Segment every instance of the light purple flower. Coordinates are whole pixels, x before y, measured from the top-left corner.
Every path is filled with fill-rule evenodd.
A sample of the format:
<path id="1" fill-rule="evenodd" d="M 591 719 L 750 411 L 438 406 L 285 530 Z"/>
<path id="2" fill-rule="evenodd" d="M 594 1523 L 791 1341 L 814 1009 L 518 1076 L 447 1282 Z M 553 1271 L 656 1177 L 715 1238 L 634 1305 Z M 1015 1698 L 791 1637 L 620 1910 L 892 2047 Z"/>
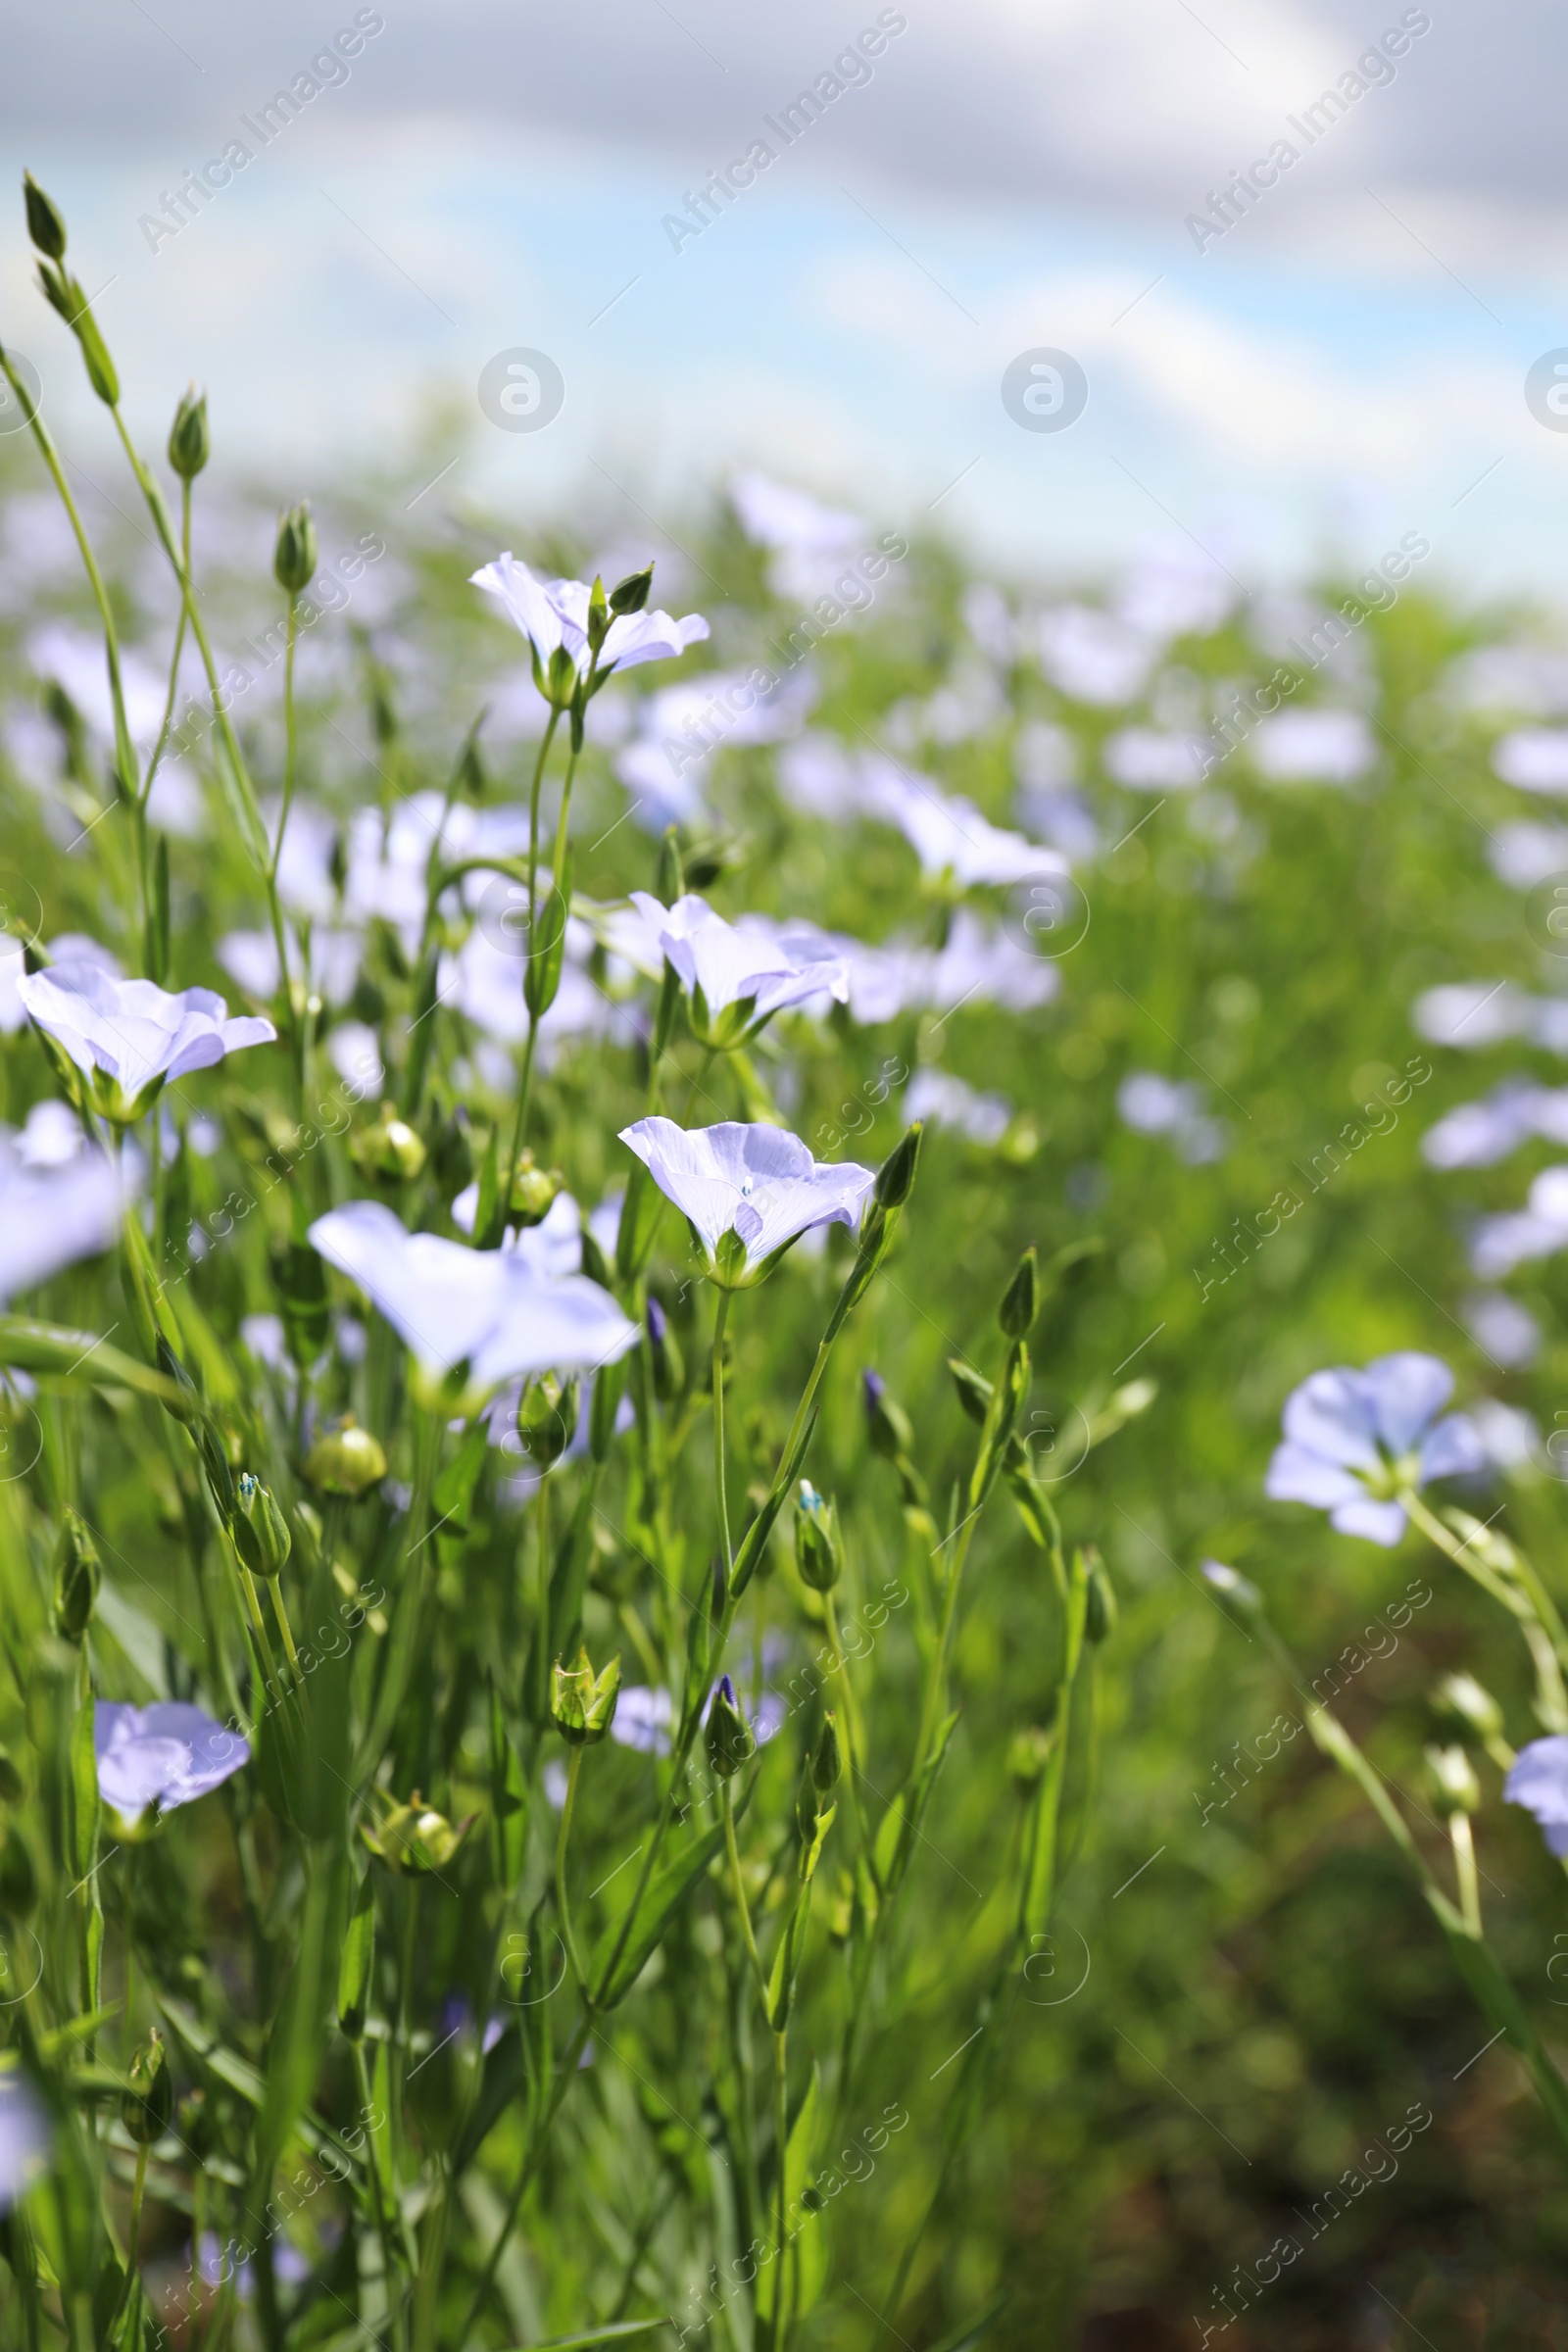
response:
<path id="1" fill-rule="evenodd" d="M 1531 1812 L 1541 1827 L 1549 1851 L 1556 1857 L 1568 1858 L 1568 1737 L 1555 1735 L 1534 1740 L 1521 1749 L 1508 1773 L 1503 1789 L 1504 1799 Z"/>
<path id="2" fill-rule="evenodd" d="M 82 1136 L 79 1121 L 60 1102 L 36 1104 L 20 1138 L 0 1128 L 0 1303 L 66 1267 L 110 1247 L 118 1235 L 122 1206 L 121 1182 L 108 1157 Z M 75 1145 L 69 1156 L 61 1155 L 74 1128 Z M 39 1117 L 44 1112 L 64 1113 L 63 1120 Z"/>
<path id="3" fill-rule="evenodd" d="M 673 1719 L 673 1700 L 666 1689 L 627 1685 L 621 1689 L 610 1734 L 618 1744 L 662 1758 L 671 1752 L 670 1727 Z"/>
<path id="4" fill-rule="evenodd" d="M 587 671 L 590 585 L 572 580 L 542 581 L 508 552 L 470 576 L 472 583 L 497 599 L 521 632 L 530 639 L 541 663 L 547 665 L 553 652 L 564 645 L 580 676 Z M 599 675 L 657 660 L 675 658 L 710 635 L 708 621 L 695 613 L 678 620 L 659 610 L 612 617 L 598 660 Z"/>
<path id="5" fill-rule="evenodd" d="M 854 1163 L 816 1163 L 802 1141 L 783 1129 L 760 1123 L 724 1122 L 686 1132 L 666 1117 L 655 1115 L 621 1131 L 620 1139 L 646 1163 L 658 1187 L 684 1213 L 707 1255 L 709 1275 L 728 1288 L 748 1287 L 765 1277 L 782 1251 L 805 1232 L 838 1221 L 854 1231 L 875 1173 Z M 720 1241 L 732 1231 L 745 1248 L 742 1269 L 717 1264 Z"/>
<path id="6" fill-rule="evenodd" d="M 55 1042 L 87 1080 L 97 1106 L 116 1123 L 128 1123 L 150 1106 L 166 1080 L 216 1064 L 229 1052 L 276 1039 L 274 1024 L 263 1016 L 228 1016 L 224 999 L 202 987 L 170 994 L 148 979 L 122 980 L 83 958 L 59 962 L 18 981 L 18 993 L 35 1025 Z"/>
<path id="7" fill-rule="evenodd" d="M 0 2212 L 8 2211 L 43 2168 L 50 2147 L 47 2122 L 32 2087 L 14 2064 L 0 2075 Z"/>
<path id="8" fill-rule="evenodd" d="M 841 959 L 814 958 L 792 952 L 777 935 L 765 937 L 735 929 L 695 893 L 682 896 L 668 910 L 652 895 L 635 891 L 630 896 L 662 956 L 677 973 L 691 1000 L 693 1029 L 704 1044 L 729 1045 L 754 1032 L 777 1011 L 824 994 L 846 1002 L 849 979 Z"/>
<path id="9" fill-rule="evenodd" d="M 223 1727 L 191 1703 L 164 1701 L 139 1709 L 132 1704 L 97 1700 L 94 1712 L 94 1736 L 100 1795 L 131 1827 L 150 1806 L 164 1813 L 203 1796 L 250 1761 L 251 1750 L 244 1737 Z"/>
<path id="10" fill-rule="evenodd" d="M 1337 1368 L 1314 1373 L 1287 1398 L 1283 1415 L 1284 1440 L 1271 1460 L 1264 1490 L 1271 1498 L 1297 1500 L 1327 1510 L 1336 1530 L 1393 1547 L 1405 1532 L 1406 1513 L 1396 1497 L 1401 1489 L 1418 1490 L 1432 1479 L 1480 1473 L 1488 1466 L 1485 1450 L 1473 1425 L 1462 1413 L 1437 1418 L 1452 1390 L 1453 1374 L 1440 1359 L 1415 1351 L 1400 1351 L 1375 1360 L 1363 1370 Z"/>
<path id="11" fill-rule="evenodd" d="M 581 1274 L 554 1277 L 543 1270 L 534 1250 L 478 1250 L 432 1234 L 410 1234 L 386 1203 L 360 1200 L 329 1211 L 310 1228 L 309 1238 L 319 1255 L 355 1281 L 403 1339 L 434 1386 L 463 1365 L 467 1366 L 466 1396 L 476 1403 L 503 1382 L 518 1373 L 582 1373 L 615 1360 L 637 1342 L 638 1330 L 605 1290 Z"/>

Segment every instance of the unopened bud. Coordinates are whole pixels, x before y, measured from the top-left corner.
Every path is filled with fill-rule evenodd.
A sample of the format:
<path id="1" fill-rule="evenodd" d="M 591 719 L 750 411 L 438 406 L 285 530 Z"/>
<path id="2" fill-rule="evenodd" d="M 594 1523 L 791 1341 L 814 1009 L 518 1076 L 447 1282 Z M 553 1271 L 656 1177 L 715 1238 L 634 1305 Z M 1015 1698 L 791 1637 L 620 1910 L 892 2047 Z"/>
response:
<path id="1" fill-rule="evenodd" d="M 536 1167 L 531 1150 L 525 1149 L 520 1154 L 511 1176 L 508 1213 L 528 1228 L 542 1222 L 563 1188 L 564 1180 L 563 1171 L 559 1168 L 546 1170 Z"/>
<path id="2" fill-rule="evenodd" d="M 908 1129 L 879 1170 L 874 1184 L 874 1201 L 885 1210 L 894 1210 L 903 1206 L 912 1191 L 915 1179 L 923 1123 L 917 1120 Z"/>
<path id="3" fill-rule="evenodd" d="M 625 576 L 609 594 L 610 612 L 616 616 L 635 613 L 645 610 L 650 595 L 654 564 L 652 561 L 642 570 Z"/>
<path id="4" fill-rule="evenodd" d="M 236 1482 L 236 1511 L 230 1530 L 240 1559 L 252 1575 L 270 1578 L 277 1576 L 290 1555 L 293 1539 L 271 1493 L 247 1471 Z"/>
<path id="5" fill-rule="evenodd" d="M 1453 1723 L 1463 1737 L 1467 1734 L 1485 1742 L 1499 1739 L 1503 1734 L 1504 1720 L 1498 1703 L 1473 1676 L 1456 1672 L 1445 1678 L 1433 1694 L 1433 1705 L 1437 1712 Z"/>
<path id="6" fill-rule="evenodd" d="M 1447 1817 L 1459 1813 L 1470 1815 L 1480 1808 L 1483 1793 L 1466 1749 L 1456 1745 L 1426 1747 L 1425 1756 L 1433 1796 L 1439 1811 Z"/>
<path id="7" fill-rule="evenodd" d="M 295 598 L 307 587 L 317 567 L 318 548 L 316 528 L 308 502 L 303 502 L 280 515 L 274 553 L 274 577 L 286 594 Z"/>
<path id="8" fill-rule="evenodd" d="M 370 1433 L 359 1427 L 351 1416 L 345 1416 L 341 1426 L 318 1437 L 305 1460 L 304 1468 L 307 1479 L 321 1494 L 356 1499 L 380 1483 L 387 1473 L 386 1456 L 380 1445 Z"/>
<path id="9" fill-rule="evenodd" d="M 518 1438 L 525 1453 L 543 1470 L 551 1469 L 572 1442 L 578 1418 L 578 1388 L 575 1380 L 564 1384 L 555 1373 L 545 1373 L 527 1384 L 519 1402 L 516 1425 Z"/>
<path id="10" fill-rule="evenodd" d="M 1026 1338 L 1039 1313 L 1040 1294 L 1037 1249 L 1031 1244 L 1025 1251 L 1003 1298 L 999 1311 L 999 1322 L 1004 1333 L 1010 1341 Z"/>
<path id="11" fill-rule="evenodd" d="M 795 1554 L 797 1568 L 803 1582 L 817 1592 L 831 1592 L 841 1576 L 842 1561 L 835 1504 L 818 1494 L 808 1479 L 801 1479 L 795 1509 Z"/>
<path id="12" fill-rule="evenodd" d="M 122 2096 L 121 2117 L 127 2133 L 138 2146 L 150 2146 L 167 2132 L 173 2113 L 173 2086 L 165 2050 L 156 2029 L 151 2031 L 149 2041 L 137 2050 L 129 2066 L 127 2084 Z"/>
<path id="13" fill-rule="evenodd" d="M 1090 1642 L 1097 1645 L 1107 1640 L 1116 1628 L 1118 1610 L 1115 1592 L 1097 1546 L 1087 1545 L 1081 1554 L 1087 1573 L 1085 1636 Z"/>
<path id="14" fill-rule="evenodd" d="M 1206 1560 L 1201 1563 L 1201 1573 L 1216 1597 L 1230 1614 L 1242 1619 L 1258 1616 L 1262 1609 L 1262 1594 L 1254 1585 L 1226 1564 L 1213 1560 Z"/>
<path id="15" fill-rule="evenodd" d="M 84 1640 L 94 1612 L 101 1582 L 101 1567 L 95 1544 L 83 1520 L 74 1509 L 66 1509 L 56 1556 L 56 1579 L 53 1617 L 54 1629 L 63 1639 L 78 1646 Z"/>
<path id="16" fill-rule="evenodd" d="M 355 1135 L 350 1144 L 350 1155 L 364 1176 L 384 1185 L 397 1185 L 417 1178 L 426 1161 L 426 1147 L 416 1131 L 399 1115 L 393 1103 L 383 1102 L 377 1120 Z"/>
<path id="17" fill-rule="evenodd" d="M 63 218 L 55 204 L 36 183 L 29 172 L 24 172 L 24 208 L 29 238 L 38 252 L 52 262 L 60 263 L 66 250 L 67 232 Z"/>
<path id="18" fill-rule="evenodd" d="M 169 438 L 168 457 L 171 467 L 182 480 L 192 481 L 209 463 L 210 447 L 206 393 L 197 394 L 193 385 L 179 402 Z"/>
<path id="19" fill-rule="evenodd" d="M 711 1698 L 706 1728 L 707 1752 L 711 1769 L 721 1779 L 731 1778 L 755 1753 L 755 1740 L 750 1726 L 738 1702 L 731 1678 L 725 1673 Z"/>
<path id="20" fill-rule="evenodd" d="M 830 1710 L 825 1713 L 821 1733 L 811 1760 L 811 1780 L 818 1796 L 825 1796 L 837 1783 L 841 1772 L 841 1754 L 834 1712 Z"/>
<path id="21" fill-rule="evenodd" d="M 621 1677 L 621 1663 L 618 1652 L 596 1678 L 586 1648 L 581 1647 L 575 1664 L 568 1669 L 558 1658 L 552 1671 L 551 1715 L 557 1729 L 571 1745 L 585 1745 L 602 1740 L 610 1729 L 615 1712 Z"/>
<path id="22" fill-rule="evenodd" d="M 1043 1774 L 1054 1743 L 1053 1732 L 1038 1726 L 1029 1726 L 1016 1733 L 1009 1743 L 1005 1767 L 1009 1778 L 1020 1792 L 1026 1794 L 1035 1788 Z"/>

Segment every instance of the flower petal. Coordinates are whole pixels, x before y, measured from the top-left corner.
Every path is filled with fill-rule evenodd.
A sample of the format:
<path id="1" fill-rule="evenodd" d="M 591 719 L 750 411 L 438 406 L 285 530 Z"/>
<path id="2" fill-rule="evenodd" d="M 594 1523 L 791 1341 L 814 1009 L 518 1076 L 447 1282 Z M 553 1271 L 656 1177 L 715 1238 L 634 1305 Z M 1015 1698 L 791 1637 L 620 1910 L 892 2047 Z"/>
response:
<path id="1" fill-rule="evenodd" d="M 1406 1516 L 1399 1504 L 1390 1501 L 1378 1501 L 1363 1495 L 1335 1507 L 1330 1514 L 1331 1523 L 1339 1533 L 1366 1539 L 1390 1549 L 1400 1542 L 1406 1528 Z"/>
<path id="2" fill-rule="evenodd" d="M 1287 1397 L 1281 1419 L 1286 1439 L 1330 1461 L 1365 1470 L 1378 1467 L 1375 1412 L 1363 1374 L 1345 1367 L 1315 1372 Z"/>
<path id="3" fill-rule="evenodd" d="M 1400 1351 L 1375 1360 L 1367 1366 L 1363 1376 L 1381 1439 L 1391 1453 L 1397 1456 L 1408 1451 L 1446 1402 L 1453 1389 L 1453 1373 L 1440 1358 L 1417 1351 Z"/>
<path id="4" fill-rule="evenodd" d="M 1288 1442 L 1277 1447 L 1265 1478 L 1264 1492 L 1270 1498 L 1296 1500 L 1326 1510 L 1363 1495 L 1365 1490 L 1351 1472 L 1307 1447 Z"/>
<path id="5" fill-rule="evenodd" d="M 1534 1740 L 1521 1749 L 1504 1781 L 1504 1800 L 1524 1807 L 1543 1823 L 1568 1826 L 1568 1736 L 1554 1735 Z"/>
<path id="6" fill-rule="evenodd" d="M 1460 1412 L 1446 1417 L 1431 1429 L 1421 1446 L 1419 1461 L 1419 1483 L 1438 1478 L 1479 1475 L 1489 1467 L 1489 1455 L 1480 1434 L 1471 1420 Z"/>

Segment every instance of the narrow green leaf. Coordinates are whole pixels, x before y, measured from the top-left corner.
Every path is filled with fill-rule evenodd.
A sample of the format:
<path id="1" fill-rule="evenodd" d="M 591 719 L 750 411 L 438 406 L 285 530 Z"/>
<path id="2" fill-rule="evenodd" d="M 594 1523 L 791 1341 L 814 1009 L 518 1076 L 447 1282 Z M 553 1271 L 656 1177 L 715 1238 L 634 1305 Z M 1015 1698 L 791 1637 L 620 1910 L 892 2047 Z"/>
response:
<path id="1" fill-rule="evenodd" d="M 609 1931 L 589 1974 L 592 1979 L 604 1974 L 598 2004 L 603 2010 L 616 2006 L 631 1988 L 696 1881 L 721 1847 L 724 1834 L 721 1822 L 701 1835 L 655 1875 L 644 1893 L 638 1915 L 619 1959 L 610 1966 L 621 1931 L 618 1925 Z"/>

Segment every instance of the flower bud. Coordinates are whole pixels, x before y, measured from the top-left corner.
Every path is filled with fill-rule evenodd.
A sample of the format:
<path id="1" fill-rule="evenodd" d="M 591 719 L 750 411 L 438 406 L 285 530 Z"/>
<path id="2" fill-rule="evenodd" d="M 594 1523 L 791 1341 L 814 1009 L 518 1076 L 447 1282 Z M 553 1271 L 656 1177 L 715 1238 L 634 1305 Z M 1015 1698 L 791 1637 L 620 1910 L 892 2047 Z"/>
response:
<path id="1" fill-rule="evenodd" d="M 24 172 L 24 207 L 28 235 L 36 250 L 50 261 L 59 263 L 64 256 L 67 242 L 66 226 L 58 209 L 32 178 L 30 172 Z"/>
<path id="2" fill-rule="evenodd" d="M 210 456 L 210 441 L 205 391 L 198 395 L 193 384 L 179 402 L 169 438 L 168 457 L 172 469 L 185 482 L 193 480 L 207 466 Z"/>
<path id="3" fill-rule="evenodd" d="M 841 1755 L 834 1711 L 828 1710 L 824 1715 L 821 1733 L 811 1760 L 811 1780 L 818 1796 L 823 1798 L 836 1785 L 841 1773 Z"/>
<path id="4" fill-rule="evenodd" d="M 1043 1775 L 1054 1743 L 1054 1732 L 1039 1726 L 1028 1726 L 1016 1733 L 1009 1743 L 1005 1766 L 1008 1776 L 1021 1794 L 1028 1794 L 1037 1785 Z"/>
<path id="5" fill-rule="evenodd" d="M 274 575 L 280 587 L 291 597 L 297 597 L 308 585 L 316 569 L 318 558 L 317 532 L 308 502 L 303 502 L 280 515 L 274 553 Z"/>
<path id="6" fill-rule="evenodd" d="M 874 1201 L 886 1211 L 903 1207 L 912 1191 L 916 1173 L 923 1122 L 916 1121 L 908 1129 L 879 1170 L 874 1185 Z"/>
<path id="7" fill-rule="evenodd" d="M 83 1520 L 74 1509 L 66 1509 L 57 1554 L 53 1619 L 55 1632 L 77 1647 L 84 1642 L 94 1611 L 101 1581 L 101 1567 L 94 1542 Z"/>
<path id="8" fill-rule="evenodd" d="M 518 1406 L 516 1429 L 523 1450 L 543 1471 L 551 1469 L 570 1445 L 577 1426 L 579 1391 L 575 1380 L 564 1384 L 555 1373 L 544 1373 L 524 1388 Z"/>
<path id="9" fill-rule="evenodd" d="M 635 613 L 645 610 L 650 595 L 654 564 L 652 561 L 642 570 L 625 576 L 609 594 L 610 612 L 616 616 Z"/>
<path id="10" fill-rule="evenodd" d="M 590 651 L 596 655 L 601 648 L 611 624 L 611 614 L 602 577 L 596 573 L 590 591 L 587 618 L 587 634 Z"/>
<path id="11" fill-rule="evenodd" d="M 909 1455 L 914 1443 L 912 1427 L 902 1407 L 889 1396 L 885 1382 L 879 1374 L 869 1369 L 863 1373 L 863 1391 L 868 1429 L 868 1440 L 873 1451 L 883 1458 L 893 1460 Z"/>
<path id="12" fill-rule="evenodd" d="M 129 2068 L 126 2087 L 122 2095 L 121 2117 L 127 2133 L 138 2146 L 150 2146 L 167 2132 L 173 2113 L 173 2086 L 165 2050 L 156 2028 L 151 2031 L 149 2041 L 136 2051 Z"/>
<path id="13" fill-rule="evenodd" d="M 1470 1675 L 1456 1672 L 1445 1678 L 1433 1694 L 1434 1710 L 1453 1724 L 1460 1737 L 1468 1736 L 1486 1742 L 1501 1739 L 1505 1721 L 1496 1700 Z"/>
<path id="14" fill-rule="evenodd" d="M 546 698 L 555 709 L 564 710 L 570 704 L 577 685 L 577 670 L 572 656 L 565 646 L 557 646 L 549 658 L 545 686 Z"/>
<path id="15" fill-rule="evenodd" d="M 1115 1592 L 1097 1546 L 1085 1545 L 1081 1555 L 1087 1574 L 1085 1636 L 1090 1642 L 1097 1645 L 1107 1640 L 1116 1628 L 1118 1610 Z"/>
<path id="16" fill-rule="evenodd" d="M 1430 1745 L 1424 1750 L 1430 1784 L 1436 1806 L 1446 1817 L 1460 1813 L 1471 1815 L 1480 1808 L 1483 1795 L 1467 1751 L 1458 1745 L 1438 1746 Z"/>
<path id="17" fill-rule="evenodd" d="M 236 1484 L 236 1511 L 230 1530 L 239 1557 L 251 1574 L 269 1579 L 277 1576 L 290 1554 L 293 1540 L 271 1493 L 248 1472 L 241 1474 Z"/>
<path id="18" fill-rule="evenodd" d="M 423 1142 L 416 1130 L 400 1116 L 392 1102 L 383 1102 L 377 1120 L 352 1137 L 349 1154 L 363 1175 L 375 1182 L 394 1186 L 417 1178 L 424 1166 L 427 1152 Z"/>
<path id="19" fill-rule="evenodd" d="M 1039 1313 L 1040 1296 L 1037 1248 L 1032 1243 L 1025 1251 L 1003 1298 L 999 1311 L 999 1322 L 1004 1333 L 1010 1341 L 1026 1338 Z"/>
<path id="20" fill-rule="evenodd" d="M 512 1173 L 508 1196 L 508 1214 L 516 1217 L 521 1224 L 530 1227 L 542 1222 L 562 1190 L 564 1180 L 563 1171 L 558 1168 L 547 1170 L 536 1167 L 531 1150 L 523 1149 Z"/>
<path id="21" fill-rule="evenodd" d="M 567 1669 L 558 1658 L 552 1671 L 551 1715 L 557 1729 L 571 1745 L 584 1745 L 600 1741 L 608 1732 L 614 1716 L 621 1677 L 621 1662 L 618 1652 L 596 1678 L 586 1648 L 580 1647 L 576 1663 Z"/>
<path id="22" fill-rule="evenodd" d="M 322 1494 L 356 1499 L 380 1483 L 387 1471 L 385 1452 L 372 1435 L 357 1426 L 352 1415 L 346 1415 L 338 1429 L 324 1432 L 313 1446 L 304 1465 L 305 1477 Z"/>
<path id="23" fill-rule="evenodd" d="M 7 1825 L 0 1835 L 0 1919 L 23 1922 L 32 1914 L 37 1902 L 37 1880 L 31 1853 L 15 1823 Z M 18 1988 L 12 1987 L 12 1998 Z"/>
<path id="24" fill-rule="evenodd" d="M 1242 1621 L 1261 1615 L 1262 1595 L 1256 1587 L 1226 1564 L 1213 1560 L 1201 1562 L 1201 1573 L 1216 1597 L 1229 1614 Z"/>
<path id="25" fill-rule="evenodd" d="M 362 1824 L 361 1835 L 368 1848 L 390 1868 L 405 1876 L 416 1877 L 442 1870 L 454 1859 L 478 1818 L 471 1814 L 456 1825 L 423 1802 L 416 1788 L 408 1803 L 393 1803 L 375 1827 Z"/>
<path id="26" fill-rule="evenodd" d="M 711 1698 L 706 1728 L 707 1750 L 710 1767 L 719 1779 L 730 1779 L 755 1753 L 755 1740 L 750 1726 L 739 1705 L 730 1676 L 725 1673 Z"/>
<path id="27" fill-rule="evenodd" d="M 822 1497 L 808 1479 L 801 1479 L 795 1511 L 795 1554 L 797 1568 L 803 1582 L 815 1592 L 828 1592 L 838 1582 L 842 1565 L 835 1503 Z"/>

